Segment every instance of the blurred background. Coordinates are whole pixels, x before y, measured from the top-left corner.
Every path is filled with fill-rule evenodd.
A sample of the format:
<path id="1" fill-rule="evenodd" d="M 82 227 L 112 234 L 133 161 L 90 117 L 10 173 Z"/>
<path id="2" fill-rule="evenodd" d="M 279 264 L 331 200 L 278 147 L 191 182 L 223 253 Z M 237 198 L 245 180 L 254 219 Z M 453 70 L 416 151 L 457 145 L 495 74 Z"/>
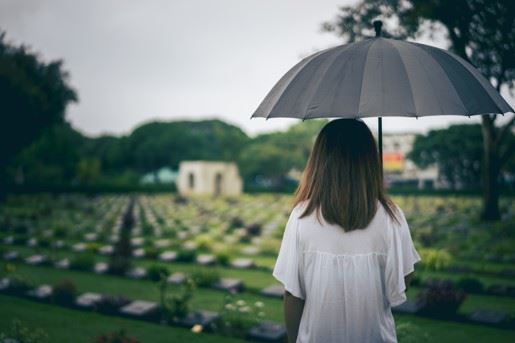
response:
<path id="1" fill-rule="evenodd" d="M 271 275 L 294 192 L 316 136 L 327 120 L 249 119 L 263 98 L 285 72 L 304 57 L 322 49 L 374 36 L 372 20 L 383 19 L 385 36 L 419 42 L 450 50 L 475 65 L 513 108 L 515 104 L 515 2 L 484 0 L 438 1 L 434 0 L 282 1 L 30 1 L 0 0 L 0 255 L 3 260 L 0 287 L 0 339 L 13 338 L 20 342 L 67 342 L 72 335 L 79 342 L 131 342 L 284 340 L 281 291 Z M 502 116 L 393 118 L 383 119 L 385 184 L 405 213 L 422 260 L 409 293 L 409 301 L 395 310 L 399 342 L 484 342 L 514 342 L 515 306 L 515 158 L 514 113 Z M 375 134 L 376 118 L 364 120 Z"/>

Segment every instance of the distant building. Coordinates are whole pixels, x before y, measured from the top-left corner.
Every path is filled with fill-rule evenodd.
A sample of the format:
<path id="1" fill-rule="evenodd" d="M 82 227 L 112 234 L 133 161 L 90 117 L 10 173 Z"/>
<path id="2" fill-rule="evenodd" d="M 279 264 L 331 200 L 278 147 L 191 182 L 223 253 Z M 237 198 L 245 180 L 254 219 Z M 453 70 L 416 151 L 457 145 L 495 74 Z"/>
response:
<path id="1" fill-rule="evenodd" d="M 239 173 L 238 168 L 235 163 L 231 163 L 215 161 L 184 161 L 179 164 L 179 172 L 176 183 L 179 193 L 186 196 L 191 195 L 236 196 L 242 194 L 243 183 Z"/>

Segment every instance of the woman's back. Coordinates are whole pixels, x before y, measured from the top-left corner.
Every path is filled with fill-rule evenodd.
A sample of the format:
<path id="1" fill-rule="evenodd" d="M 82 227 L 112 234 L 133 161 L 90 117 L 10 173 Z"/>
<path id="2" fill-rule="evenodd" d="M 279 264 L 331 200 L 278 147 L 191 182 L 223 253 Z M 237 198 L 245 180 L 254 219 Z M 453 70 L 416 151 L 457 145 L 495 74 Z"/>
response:
<path id="1" fill-rule="evenodd" d="M 390 307 L 401 303 L 406 299 L 404 277 L 413 271 L 413 266 L 420 258 L 413 245 L 408 226 L 402 211 L 398 208 L 399 224 L 392 220 L 382 205 L 378 201 L 376 214 L 366 228 L 345 232 L 339 225 L 327 223 L 320 214 L 319 222 L 315 211 L 309 215 L 299 218 L 306 205 L 305 201 L 298 204 L 293 210 L 288 221 L 273 275 L 285 285 L 285 289 L 297 298 L 304 299 L 305 303 L 296 342 L 396 342 L 395 327 Z"/>

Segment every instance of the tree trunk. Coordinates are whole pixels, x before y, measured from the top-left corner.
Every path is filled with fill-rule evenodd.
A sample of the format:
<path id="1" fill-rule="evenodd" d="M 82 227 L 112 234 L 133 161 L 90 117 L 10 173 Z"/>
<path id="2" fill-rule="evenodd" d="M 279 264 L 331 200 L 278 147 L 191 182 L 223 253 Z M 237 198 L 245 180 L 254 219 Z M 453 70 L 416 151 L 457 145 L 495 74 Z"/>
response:
<path id="1" fill-rule="evenodd" d="M 481 216 L 481 220 L 490 221 L 500 220 L 499 201 L 499 187 L 498 180 L 500 173 L 499 151 L 496 140 L 496 131 L 493 118 L 488 115 L 482 115 L 482 128 L 484 155 L 483 176 L 483 207 Z"/>

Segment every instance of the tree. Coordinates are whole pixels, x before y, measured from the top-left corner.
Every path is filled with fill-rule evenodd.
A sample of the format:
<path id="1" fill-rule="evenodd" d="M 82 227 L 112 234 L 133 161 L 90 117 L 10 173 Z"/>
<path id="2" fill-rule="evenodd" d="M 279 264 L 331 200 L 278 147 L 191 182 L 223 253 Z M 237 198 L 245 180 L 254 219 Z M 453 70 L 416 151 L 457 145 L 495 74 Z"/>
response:
<path id="1" fill-rule="evenodd" d="M 68 75 L 62 68 L 62 60 L 46 63 L 36 54 L 32 52 L 24 45 L 16 46 L 6 41 L 4 32 L 0 32 L 0 106 L 2 114 L 0 120 L 0 199 L 4 197 L 7 165 L 24 147 L 26 147 L 41 135 L 44 130 L 52 125 L 63 121 L 67 105 L 71 102 L 77 101 L 77 93 L 68 85 Z"/>
<path id="2" fill-rule="evenodd" d="M 431 165 L 437 165 L 441 177 L 450 184 L 453 189 L 462 188 L 476 188 L 480 185 L 482 148 L 481 141 L 481 125 L 466 125 L 454 125 L 444 129 L 431 130 L 425 135 L 417 135 L 412 150 L 407 157 L 420 167 L 425 168 Z"/>
<path id="3" fill-rule="evenodd" d="M 455 0 L 451 1 L 435 0 L 361 0 L 357 5 L 340 7 L 340 13 L 334 22 L 323 23 L 323 30 L 334 32 L 343 37 L 346 42 L 351 42 L 368 35 L 372 35 L 371 24 L 372 20 L 379 16 L 385 19 L 385 24 L 395 23 L 384 28 L 385 36 L 401 39 L 419 37 L 425 33 L 433 34 L 440 29 L 444 30 L 450 43 L 450 49 L 474 65 L 491 81 L 498 91 L 505 86 L 512 92 L 515 82 L 515 2 L 495 0 Z M 514 123 L 514 115 L 502 126 L 496 125 L 498 115 L 483 115 L 482 119 L 483 159 L 482 181 L 483 185 L 483 208 L 481 217 L 485 220 L 496 220 L 500 218 L 499 207 L 499 178 L 502 167 L 511 158 L 515 147 L 506 138 Z"/>

